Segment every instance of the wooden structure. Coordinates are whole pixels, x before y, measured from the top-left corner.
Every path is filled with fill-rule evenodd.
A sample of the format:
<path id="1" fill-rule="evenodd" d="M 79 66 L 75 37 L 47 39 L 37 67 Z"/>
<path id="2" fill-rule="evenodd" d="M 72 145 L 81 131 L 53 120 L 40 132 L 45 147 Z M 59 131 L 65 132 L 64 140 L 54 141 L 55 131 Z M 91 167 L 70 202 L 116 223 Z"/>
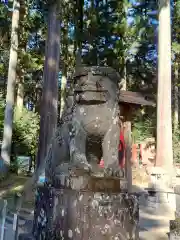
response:
<path id="1" fill-rule="evenodd" d="M 121 92 L 120 90 L 119 101 L 120 107 L 122 115 L 122 123 L 124 131 L 126 149 L 125 158 L 126 159 L 125 164 L 126 162 L 125 170 L 128 186 L 128 192 L 132 192 L 132 175 L 131 164 L 132 166 L 131 160 L 132 152 L 131 147 L 132 149 L 131 129 L 131 122 L 133 117 L 134 111 L 135 113 L 137 109 L 142 106 L 153 106 L 155 105 L 154 101 L 150 100 L 149 97 L 138 92 L 124 91 L 123 89 Z"/>

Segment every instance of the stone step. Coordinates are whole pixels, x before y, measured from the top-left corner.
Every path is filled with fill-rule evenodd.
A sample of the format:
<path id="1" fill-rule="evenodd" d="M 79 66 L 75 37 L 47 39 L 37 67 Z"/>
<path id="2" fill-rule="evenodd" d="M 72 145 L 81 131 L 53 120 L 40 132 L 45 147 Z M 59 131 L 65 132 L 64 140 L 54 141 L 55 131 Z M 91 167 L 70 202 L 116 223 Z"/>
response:
<path id="1" fill-rule="evenodd" d="M 170 215 L 166 215 L 166 213 L 163 217 L 163 215 L 152 214 L 148 212 L 145 212 L 140 210 L 140 212 L 139 210 L 140 218 L 151 219 L 149 220 L 153 219 L 151 220 L 155 219 L 159 221 L 163 220 L 161 221 L 168 221 L 173 220 L 175 219 L 172 219 Z"/>
<path id="2" fill-rule="evenodd" d="M 144 231 L 139 233 L 139 239 L 142 240 L 167 240 L 169 239 L 168 235 L 164 232 L 159 231 L 159 232 L 155 230 L 153 231 L 146 231 L 146 232 Z"/>
<path id="3" fill-rule="evenodd" d="M 35 240 L 34 236 L 32 234 L 28 233 L 21 233 L 20 235 L 19 233 L 18 240 Z"/>
<path id="4" fill-rule="evenodd" d="M 173 220 L 174 215 L 173 213 L 169 214 L 166 214 L 165 211 L 163 216 L 163 214 L 159 214 L 155 212 L 152 211 L 148 212 L 145 208 L 143 212 L 140 208 L 139 215 L 140 213 L 139 224 L 139 225 L 141 229 L 145 229 L 145 231 L 150 232 L 155 232 L 164 234 L 165 233 L 169 233 L 170 231 L 170 220 Z M 153 237 L 152 239 L 154 239 Z"/>
<path id="5" fill-rule="evenodd" d="M 175 212 L 173 208 L 172 209 L 169 203 L 162 203 L 156 202 L 156 200 L 154 197 L 150 196 L 139 199 L 141 200 L 140 201 L 140 215 L 142 214 L 146 214 L 147 216 L 145 217 L 150 216 L 147 218 L 156 219 L 174 220 L 175 218 Z"/>
<path id="6" fill-rule="evenodd" d="M 175 218 L 175 212 L 171 209 L 169 209 L 169 204 L 165 203 L 161 203 L 155 202 L 153 197 L 149 197 L 140 198 L 140 208 L 139 213 L 140 217 L 139 221 L 140 231 L 140 240 L 165 240 L 170 238 L 168 238 L 168 234 L 170 231 L 170 220 L 176 219 Z"/>
<path id="7" fill-rule="evenodd" d="M 145 218 L 141 216 L 139 222 L 140 228 L 145 230 L 148 231 L 164 232 L 162 233 L 166 232 L 166 233 L 170 231 L 170 225 L 169 220 L 165 219 L 148 218 Z"/>

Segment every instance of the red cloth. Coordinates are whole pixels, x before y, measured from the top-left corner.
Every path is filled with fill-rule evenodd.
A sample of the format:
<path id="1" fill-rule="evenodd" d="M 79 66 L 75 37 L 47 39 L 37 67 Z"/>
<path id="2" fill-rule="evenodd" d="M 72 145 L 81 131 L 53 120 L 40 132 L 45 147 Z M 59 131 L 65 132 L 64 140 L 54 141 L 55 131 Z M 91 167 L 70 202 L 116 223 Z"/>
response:
<path id="1" fill-rule="evenodd" d="M 119 159 L 119 164 L 121 168 L 124 168 L 125 164 L 125 144 L 124 135 L 122 131 L 120 132 L 119 147 L 118 151 Z"/>
<path id="2" fill-rule="evenodd" d="M 125 142 L 123 133 L 121 130 L 120 134 L 119 143 L 118 151 L 118 155 L 119 159 L 118 158 L 119 162 L 119 166 L 122 168 L 124 168 L 125 164 Z M 104 166 L 104 162 L 102 158 L 99 164 L 102 169 Z"/>
<path id="3" fill-rule="evenodd" d="M 104 160 L 102 158 L 99 164 L 101 168 L 104 168 Z"/>

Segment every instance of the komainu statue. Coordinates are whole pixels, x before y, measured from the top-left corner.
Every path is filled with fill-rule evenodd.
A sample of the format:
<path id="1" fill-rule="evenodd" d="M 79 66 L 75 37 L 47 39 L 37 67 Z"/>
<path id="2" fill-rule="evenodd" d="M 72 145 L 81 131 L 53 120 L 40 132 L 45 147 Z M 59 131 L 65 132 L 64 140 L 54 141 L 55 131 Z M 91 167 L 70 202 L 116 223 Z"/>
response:
<path id="1" fill-rule="evenodd" d="M 60 125 L 51 141 L 45 163 L 41 165 L 35 176 L 35 181 L 45 168 L 46 184 L 38 187 L 36 198 L 34 220 L 34 227 L 33 234 L 36 239 L 72 239 L 76 240 L 97 239 L 101 239 L 138 240 L 138 201 L 136 197 L 127 193 L 126 188 L 122 188 L 122 181 L 126 181 L 119 166 L 118 157 L 118 152 L 120 129 L 119 118 L 118 93 L 120 77 L 112 68 L 106 67 L 80 67 L 75 73 L 73 85 L 73 92 L 67 99 L 68 103 L 63 113 Z M 101 159 L 104 159 L 104 168 L 98 167 Z"/>
<path id="2" fill-rule="evenodd" d="M 120 128 L 119 121 L 118 90 L 119 92 L 120 77 L 118 73 L 113 69 L 109 67 L 93 67 L 79 67 L 74 74 L 73 85 L 73 93 L 69 94 L 66 101 L 67 105 L 62 115 L 61 122 L 56 130 L 55 135 L 50 142 L 46 158 L 42 163 L 30 181 L 25 185 L 24 192 L 24 196 L 37 181 L 40 175 L 45 171 L 46 178 L 49 183 L 53 183 L 61 172 L 67 171 L 64 168 L 67 164 L 86 171 L 93 171 L 98 165 L 99 161 L 103 158 L 105 167 L 104 170 L 109 174 L 117 176 L 123 174 L 119 167 L 118 160 L 118 149 Z"/>
<path id="3" fill-rule="evenodd" d="M 74 82 L 73 99 L 71 106 L 65 109 L 62 118 L 62 122 L 56 133 L 56 136 L 52 140 L 46 159 L 46 176 L 51 182 L 56 175 L 58 175 L 58 171 L 61 173 L 64 163 L 69 163 L 76 168 L 85 170 L 86 171 L 93 171 L 98 165 L 99 162 L 103 157 L 106 173 L 118 176 L 121 174 L 118 166 L 118 149 L 120 128 L 119 121 L 118 93 L 120 77 L 112 68 L 106 67 L 82 67 L 76 70 L 74 78 Z"/>

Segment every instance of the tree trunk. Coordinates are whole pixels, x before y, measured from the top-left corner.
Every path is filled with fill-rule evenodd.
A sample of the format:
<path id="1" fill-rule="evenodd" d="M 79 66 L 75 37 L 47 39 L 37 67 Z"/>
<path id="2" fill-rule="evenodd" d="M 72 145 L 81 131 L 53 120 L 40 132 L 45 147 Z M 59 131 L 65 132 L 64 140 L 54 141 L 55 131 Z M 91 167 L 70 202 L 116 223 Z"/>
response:
<path id="1" fill-rule="evenodd" d="M 17 90 L 17 94 L 16 103 L 18 111 L 21 112 L 23 108 L 24 98 L 24 86 L 23 77 L 20 77 L 20 79 L 18 79 L 17 86 L 18 86 Z"/>
<path id="2" fill-rule="evenodd" d="M 124 124 L 124 133 L 126 149 L 125 152 L 125 169 L 127 181 L 128 192 L 131 193 L 132 191 L 132 168 L 131 164 L 132 165 L 131 161 L 132 155 L 132 149 L 131 151 L 132 146 L 131 129 L 131 123 L 130 121 L 126 121 Z"/>
<path id="3" fill-rule="evenodd" d="M 82 56 L 82 50 L 83 28 L 83 12 L 84 0 L 76 0 L 76 4 L 75 5 L 76 9 L 75 18 L 75 30 L 76 46 L 76 51 L 75 62 L 76 66 L 77 66 L 81 65 L 82 59 L 81 54 Z"/>
<path id="4" fill-rule="evenodd" d="M 60 119 L 62 116 L 62 114 L 64 110 L 66 94 L 66 90 L 67 78 L 65 74 L 63 74 L 61 82 L 61 97 L 60 102 L 61 100 L 60 107 Z"/>
<path id="5" fill-rule="evenodd" d="M 69 44 L 68 33 L 68 20 L 67 15 L 66 17 L 67 12 L 64 13 L 65 16 L 63 20 L 64 24 L 64 31 L 62 35 L 61 47 L 62 51 L 62 52 L 64 59 L 62 66 L 62 73 L 61 86 L 59 99 L 60 101 L 60 120 L 62 116 L 62 112 L 64 111 L 64 109 L 66 94 L 67 76 L 68 66 L 68 56 L 69 58 L 68 49 Z"/>
<path id="6" fill-rule="evenodd" d="M 3 163 L 8 167 L 10 164 L 11 145 L 12 139 L 12 130 L 13 120 L 14 100 L 15 92 L 16 72 L 17 63 L 18 53 L 17 55 L 18 47 L 18 33 L 19 21 L 20 1 L 18 0 L 14 0 L 13 6 L 12 25 L 11 41 L 10 56 L 9 60 L 8 79 L 7 85 L 6 104 L 5 112 L 4 125 L 3 139 L 2 144 L 1 155 Z"/>
<path id="7" fill-rule="evenodd" d="M 122 84 L 122 88 L 120 89 L 125 90 L 127 90 L 127 56 L 126 58 L 127 50 L 127 35 L 128 27 L 127 22 L 125 27 L 126 31 L 124 31 L 122 39 L 123 45 L 123 46 L 125 50 L 122 57 L 123 57 L 123 71 Z M 126 18 L 127 18 L 128 13 L 128 9 L 127 4 L 125 1 L 122 5 L 123 9 L 122 12 L 123 10 L 123 17 Z"/>
<path id="8" fill-rule="evenodd" d="M 48 34 L 46 44 L 45 60 L 44 69 L 44 77 L 42 97 L 41 107 L 40 112 L 41 110 L 40 129 L 39 142 L 37 158 L 37 162 L 36 164 L 38 168 L 45 157 L 47 152 L 47 148 L 50 141 L 56 129 L 57 125 L 57 115 L 58 111 L 57 107 L 58 99 L 58 80 L 59 64 L 60 42 L 60 22 L 57 16 L 58 5 L 57 2 L 49 6 L 48 23 Z"/>
<path id="9" fill-rule="evenodd" d="M 121 84 L 121 90 L 125 90 L 126 92 L 127 88 L 127 73 L 126 62 L 126 58 L 124 55 L 124 61 L 123 72 L 123 76 Z"/>
<path id="10" fill-rule="evenodd" d="M 27 72 L 23 65 L 23 59 L 20 59 L 19 63 L 18 64 L 17 74 L 16 81 L 17 88 L 16 99 L 16 104 L 18 112 L 21 113 L 23 108 L 24 100 L 24 77 Z M 24 2 L 21 2 L 20 16 L 19 23 L 19 28 L 22 29 L 24 29 L 20 32 L 19 37 L 19 49 L 21 53 L 20 52 L 20 56 L 21 54 L 26 52 L 28 44 L 28 36 L 25 35 L 28 35 L 26 31 L 25 32 L 24 20 L 25 22 L 28 15 L 28 8 L 27 1 L 22 1 Z M 27 30 L 29 34 L 31 33 L 29 32 L 31 31 Z"/>
<path id="11" fill-rule="evenodd" d="M 171 35 L 170 12 L 170 1 L 159 0 L 159 39 L 158 52 L 159 56 L 158 61 L 158 85 L 157 108 L 157 147 L 156 162 L 156 166 L 163 166 L 168 169 L 171 169 L 173 164 L 172 136 L 172 131 L 171 96 Z"/>

